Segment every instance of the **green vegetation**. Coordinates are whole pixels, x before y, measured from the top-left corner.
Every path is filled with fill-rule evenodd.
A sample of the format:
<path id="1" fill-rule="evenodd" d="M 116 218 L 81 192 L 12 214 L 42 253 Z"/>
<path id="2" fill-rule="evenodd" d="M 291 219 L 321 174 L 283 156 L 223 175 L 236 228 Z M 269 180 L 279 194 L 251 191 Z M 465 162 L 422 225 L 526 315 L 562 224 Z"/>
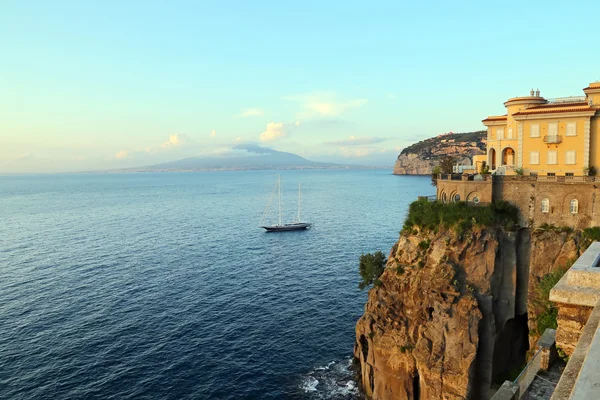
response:
<path id="1" fill-rule="evenodd" d="M 438 202 L 414 201 L 409 207 L 409 212 L 404 224 L 403 231 L 410 232 L 414 226 L 436 232 L 438 228 L 454 229 L 457 233 L 462 234 L 476 226 L 503 226 L 508 229 L 512 229 L 517 225 L 519 212 L 517 207 L 507 202 L 500 201 L 484 206 L 473 206 L 463 202 L 446 204 Z"/>
<path id="2" fill-rule="evenodd" d="M 427 250 L 429 248 L 430 244 L 430 240 L 429 239 L 421 241 L 418 245 L 421 250 Z"/>
<path id="3" fill-rule="evenodd" d="M 455 158 L 450 156 L 446 156 L 441 160 L 440 165 L 440 170 L 442 174 L 449 174 L 453 173 L 453 168 L 456 162 Z"/>
<path id="4" fill-rule="evenodd" d="M 384 270 L 386 262 L 386 258 L 381 251 L 378 251 L 373 254 L 369 253 L 361 255 L 359 261 L 359 272 L 362 280 L 359 284 L 359 288 L 362 290 L 369 285 L 379 286 L 383 283 L 378 279 L 380 277 Z"/>
<path id="5" fill-rule="evenodd" d="M 520 176 L 523 176 L 524 174 L 524 169 L 522 168 L 516 168 L 515 171 L 516 174 Z"/>
<path id="6" fill-rule="evenodd" d="M 549 299 L 550 290 L 554 287 L 566 272 L 573 262 L 572 260 L 567 265 L 557 269 L 543 276 L 533 293 L 532 299 L 533 311 L 537 316 L 535 333 L 542 335 L 547 328 L 556 329 L 557 327 L 557 320 L 558 310 L 554 304 Z"/>
<path id="7" fill-rule="evenodd" d="M 548 231 L 552 231 L 564 233 L 572 233 L 574 232 L 573 228 L 566 226 L 564 226 L 558 227 L 553 224 L 543 223 L 538 228 L 537 226 L 536 231 L 540 231 L 544 232 Z"/>
<path id="8" fill-rule="evenodd" d="M 432 170 L 431 181 L 431 185 L 435 187 L 437 184 L 438 175 L 441 174 L 441 170 L 439 166 L 435 166 Z"/>
<path id="9" fill-rule="evenodd" d="M 597 172 L 596 168 L 593 166 L 588 166 L 590 167 L 585 167 L 583 168 L 583 172 L 584 176 L 596 176 Z"/>
<path id="10" fill-rule="evenodd" d="M 581 252 L 585 251 L 590 244 L 595 241 L 600 241 L 600 227 L 590 227 L 592 228 L 587 228 L 583 230 L 582 235 Z"/>

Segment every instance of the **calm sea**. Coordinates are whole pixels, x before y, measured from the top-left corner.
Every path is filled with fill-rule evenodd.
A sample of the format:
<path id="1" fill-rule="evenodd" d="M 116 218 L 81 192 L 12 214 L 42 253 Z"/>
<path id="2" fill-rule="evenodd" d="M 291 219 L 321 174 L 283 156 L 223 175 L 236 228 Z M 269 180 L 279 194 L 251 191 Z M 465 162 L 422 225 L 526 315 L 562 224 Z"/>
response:
<path id="1" fill-rule="evenodd" d="M 357 398 L 357 390 L 348 367 L 353 348 L 355 323 L 362 313 L 367 293 L 358 290 L 357 260 L 361 253 L 382 249 L 386 255 L 398 236 L 408 204 L 419 195 L 434 193 L 428 178 L 392 176 L 389 171 L 333 170 L 281 171 L 285 219 L 291 219 L 296 210 L 297 183 L 302 182 L 304 215 L 315 227 L 301 232 L 266 233 L 257 227 L 277 175 L 274 171 L 191 173 L 20 176 L 0 176 L 0 399 L 208 399 Z"/>

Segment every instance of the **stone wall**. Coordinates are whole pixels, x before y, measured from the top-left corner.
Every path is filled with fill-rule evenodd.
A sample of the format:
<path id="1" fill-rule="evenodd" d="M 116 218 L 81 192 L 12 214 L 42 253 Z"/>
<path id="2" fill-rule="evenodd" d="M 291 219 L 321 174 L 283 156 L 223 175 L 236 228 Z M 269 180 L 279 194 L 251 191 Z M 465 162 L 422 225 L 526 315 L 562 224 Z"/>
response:
<path id="1" fill-rule="evenodd" d="M 576 177 L 570 181 L 561 176 L 562 182 L 543 177 L 504 176 L 493 176 L 491 180 L 466 180 L 438 179 L 437 188 L 438 200 L 450 202 L 454 200 L 454 194 L 459 194 L 460 200 L 471 201 L 476 195 L 482 204 L 500 200 L 508 201 L 519 207 L 522 216 L 521 225 L 535 227 L 545 223 L 560 226 L 566 226 L 579 229 L 600 225 L 600 182 L 596 182 L 594 178 L 587 180 L 582 177 Z M 577 213 L 571 213 L 571 200 L 577 200 L 578 204 Z M 542 212 L 542 199 L 548 199 L 549 205 L 547 212 Z"/>

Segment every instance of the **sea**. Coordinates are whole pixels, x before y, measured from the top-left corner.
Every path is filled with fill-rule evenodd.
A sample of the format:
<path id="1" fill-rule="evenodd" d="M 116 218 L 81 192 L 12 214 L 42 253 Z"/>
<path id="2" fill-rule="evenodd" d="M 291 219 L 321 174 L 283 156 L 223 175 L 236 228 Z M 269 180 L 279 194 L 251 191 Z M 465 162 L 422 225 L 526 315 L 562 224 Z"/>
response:
<path id="1" fill-rule="evenodd" d="M 0 399 L 361 399 L 351 368 L 356 322 L 363 313 L 367 292 L 359 290 L 358 258 L 363 253 L 380 250 L 387 254 L 397 239 L 409 204 L 419 196 L 435 193 L 428 177 L 394 176 L 387 170 L 299 170 L 291 171 L 247 171 L 176 173 L 20 175 L 0 176 Z M 302 182 L 302 219 L 314 224 L 306 231 L 267 233 L 258 227 L 279 173 L 282 181 L 283 221 L 291 221 L 297 212 L 297 187 Z M 276 199 L 267 213 L 268 220 L 276 217 Z"/>

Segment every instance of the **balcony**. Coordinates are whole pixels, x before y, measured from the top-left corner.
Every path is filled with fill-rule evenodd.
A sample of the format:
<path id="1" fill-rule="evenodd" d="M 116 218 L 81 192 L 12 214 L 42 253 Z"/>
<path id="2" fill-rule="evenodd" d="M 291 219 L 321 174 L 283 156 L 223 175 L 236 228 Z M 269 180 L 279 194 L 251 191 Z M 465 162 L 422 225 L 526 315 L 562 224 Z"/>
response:
<path id="1" fill-rule="evenodd" d="M 562 136 L 560 135 L 546 135 L 543 140 L 544 140 L 545 143 L 554 144 L 558 144 L 562 142 Z"/>

